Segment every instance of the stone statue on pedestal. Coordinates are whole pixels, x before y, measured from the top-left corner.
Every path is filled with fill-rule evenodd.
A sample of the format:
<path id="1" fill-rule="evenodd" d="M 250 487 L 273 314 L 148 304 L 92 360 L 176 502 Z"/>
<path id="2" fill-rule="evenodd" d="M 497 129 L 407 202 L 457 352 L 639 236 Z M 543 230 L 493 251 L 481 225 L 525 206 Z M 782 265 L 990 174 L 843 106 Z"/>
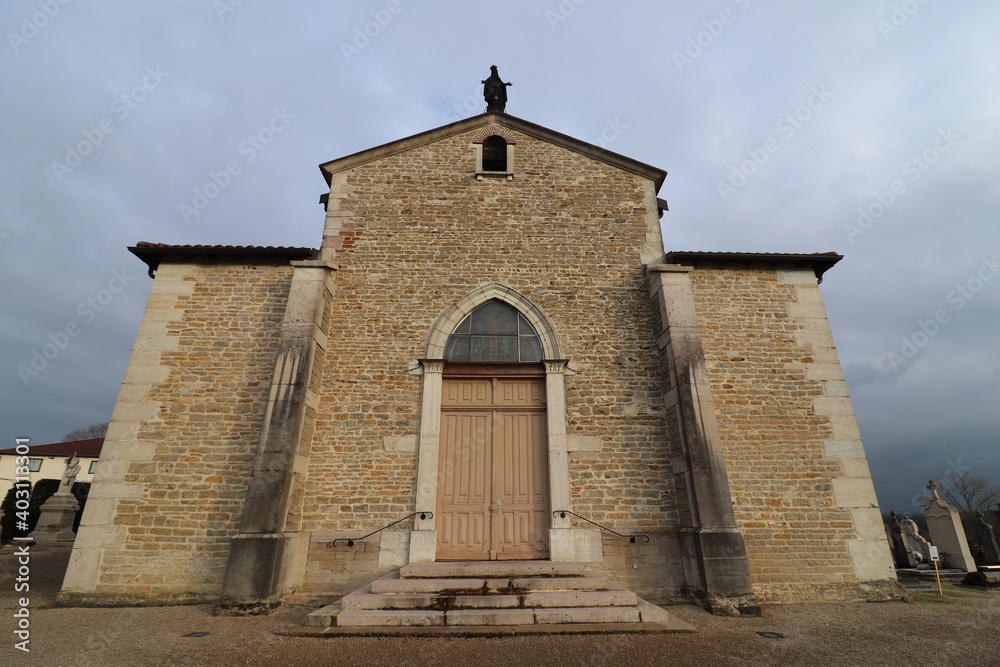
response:
<path id="1" fill-rule="evenodd" d="M 72 495 L 71 491 L 81 467 L 77 455 L 75 454 L 67 460 L 58 491 L 47 499 L 41 508 L 41 513 L 34 530 L 29 537 L 39 543 L 71 543 L 75 538 L 73 526 L 79 506 L 76 497 Z"/>
<path id="2" fill-rule="evenodd" d="M 486 113 L 499 112 L 504 112 L 507 100 L 507 96 L 506 87 L 512 85 L 512 83 L 506 83 L 501 80 L 498 73 L 497 66 L 493 65 L 491 68 L 491 76 L 486 80 L 481 81 L 484 85 L 484 97 L 487 104 Z"/>
<path id="3" fill-rule="evenodd" d="M 73 485 L 81 468 L 78 456 L 74 453 L 67 461 L 65 469 L 57 493 L 71 493 Z"/>

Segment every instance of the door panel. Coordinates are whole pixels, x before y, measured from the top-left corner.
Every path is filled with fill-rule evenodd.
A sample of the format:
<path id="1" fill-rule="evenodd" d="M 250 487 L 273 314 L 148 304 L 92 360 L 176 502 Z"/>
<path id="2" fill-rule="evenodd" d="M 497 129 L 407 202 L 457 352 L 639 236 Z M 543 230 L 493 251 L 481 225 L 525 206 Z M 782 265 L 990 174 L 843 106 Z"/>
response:
<path id="1" fill-rule="evenodd" d="M 548 524 L 547 518 L 548 502 L 547 492 L 548 480 L 547 451 L 545 444 L 545 414 L 537 412 L 497 412 L 494 416 L 493 452 L 494 496 L 501 500 L 495 543 L 498 558 L 534 558 L 547 556 Z"/>
<path id="2" fill-rule="evenodd" d="M 488 556 L 490 536 L 489 531 L 490 490 L 488 473 L 492 413 L 486 412 L 442 413 L 438 474 L 438 505 L 439 555 L 443 557 L 455 556 L 484 559 Z"/>
<path id="3" fill-rule="evenodd" d="M 463 379 L 451 378 L 444 382 L 438 473 L 438 560 L 523 559 L 548 557 L 548 461 L 544 379 Z"/>

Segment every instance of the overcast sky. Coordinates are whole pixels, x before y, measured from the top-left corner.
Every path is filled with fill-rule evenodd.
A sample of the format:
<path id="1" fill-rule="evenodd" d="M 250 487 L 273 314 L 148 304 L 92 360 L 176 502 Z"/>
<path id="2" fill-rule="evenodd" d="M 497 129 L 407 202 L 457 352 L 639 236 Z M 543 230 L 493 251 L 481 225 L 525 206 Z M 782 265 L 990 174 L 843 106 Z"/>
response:
<path id="1" fill-rule="evenodd" d="M 480 82 L 495 63 L 509 88 L 509 113 L 669 171 L 660 194 L 671 204 L 662 221 L 667 250 L 842 253 L 847 257 L 826 275 L 822 290 L 883 509 L 915 513 L 914 495 L 953 468 L 968 468 L 1000 482 L 1000 357 L 998 353 L 1000 158 L 1000 6 L 995 1 L 891 0 L 716 0 L 711 2 L 562 0 L 488 2 L 183 0 L 167 1 L 5 0 L 0 8 L 0 82 L 4 91 L 0 191 L 0 411 L 6 448 L 23 436 L 38 444 L 59 441 L 67 431 L 109 418 L 151 283 L 143 264 L 125 249 L 140 240 L 176 244 L 319 246 L 323 223 L 320 163 L 483 112 Z"/>

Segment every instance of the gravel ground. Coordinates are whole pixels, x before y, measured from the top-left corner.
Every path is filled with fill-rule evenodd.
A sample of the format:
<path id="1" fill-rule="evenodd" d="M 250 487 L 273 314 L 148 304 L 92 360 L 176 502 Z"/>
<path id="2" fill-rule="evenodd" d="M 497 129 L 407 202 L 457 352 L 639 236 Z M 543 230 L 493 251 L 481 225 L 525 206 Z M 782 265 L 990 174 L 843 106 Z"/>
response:
<path id="1" fill-rule="evenodd" d="M 13 562 L 8 547 L 0 557 L 0 665 L 35 665 L 49 667 L 112 667 L 138 665 L 293 665 L 303 667 L 318 665 L 569 665 L 603 666 L 608 665 L 880 665 L 989 667 L 1000 664 L 1000 594 L 949 587 L 943 600 L 935 594 L 917 594 L 915 603 L 826 604 L 765 607 L 762 619 L 715 618 L 692 606 L 670 607 L 671 612 L 699 629 L 693 634 L 556 635 L 496 638 L 317 638 L 285 637 L 274 633 L 300 622 L 310 608 L 286 608 L 265 618 L 214 617 L 210 606 L 94 609 L 52 607 L 67 559 L 66 549 L 33 549 L 31 567 L 30 654 L 14 649 L 14 612 L 23 593 L 14 593 Z M 757 632 L 778 632 L 784 639 L 763 638 Z M 191 632 L 209 632 L 201 638 L 182 637 Z"/>

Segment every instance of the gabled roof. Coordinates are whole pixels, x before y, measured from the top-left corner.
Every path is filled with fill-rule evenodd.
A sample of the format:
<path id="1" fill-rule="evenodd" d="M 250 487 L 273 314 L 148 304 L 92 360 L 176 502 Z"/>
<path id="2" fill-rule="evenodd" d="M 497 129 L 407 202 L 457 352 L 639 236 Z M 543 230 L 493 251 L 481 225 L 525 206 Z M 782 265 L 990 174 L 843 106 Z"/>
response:
<path id="1" fill-rule="evenodd" d="M 74 454 L 82 458 L 99 458 L 105 438 L 92 439 L 40 445 L 29 446 L 28 457 L 51 456 L 70 456 Z M 16 447 L 0 450 L 0 455 L 17 455 Z"/>
<path id="2" fill-rule="evenodd" d="M 654 181 L 658 191 L 667 172 L 630 158 L 544 127 L 504 113 L 487 113 L 458 121 L 441 127 L 388 143 L 321 164 L 320 168 L 327 183 L 331 184 L 332 174 L 398 153 L 416 148 L 485 126 L 498 125 L 581 154 Z"/>

